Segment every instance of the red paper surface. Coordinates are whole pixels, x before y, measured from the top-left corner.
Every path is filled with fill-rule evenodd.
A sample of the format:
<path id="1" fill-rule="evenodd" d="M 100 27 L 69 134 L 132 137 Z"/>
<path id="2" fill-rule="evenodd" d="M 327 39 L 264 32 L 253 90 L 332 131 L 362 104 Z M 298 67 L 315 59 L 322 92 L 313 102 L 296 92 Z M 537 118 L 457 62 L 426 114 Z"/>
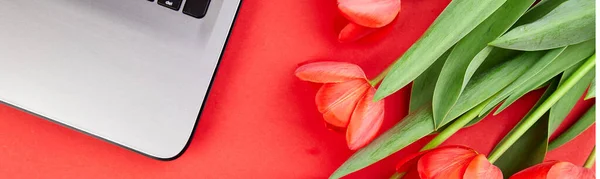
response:
<path id="1" fill-rule="evenodd" d="M 268 1 L 260 0 L 244 0 L 215 82 L 193 140 L 188 149 L 178 160 L 168 162 L 158 161 L 52 123 L 6 106 L 0 106 L 0 178 L 105 178 L 120 179 L 143 178 L 147 179 L 188 178 L 326 178 L 353 153 L 346 148 L 344 135 L 327 130 L 314 104 L 314 97 L 319 85 L 300 81 L 292 75 L 297 65 L 307 61 L 328 60 L 353 62 L 361 66 L 371 78 L 391 63 L 416 41 L 450 0 L 403 0 L 403 8 L 392 31 L 384 38 L 376 34 L 366 39 L 354 43 L 342 44 L 337 42 L 338 31 L 347 23 L 337 11 L 335 0 L 305 0 L 301 1 L 285 0 Z M 460 131 L 445 143 L 466 145 L 487 154 L 499 140 L 510 130 L 535 102 L 542 93 L 538 91 L 528 95 L 497 116 L 489 117 L 473 127 Z M 548 159 L 566 160 L 581 166 L 594 144 L 594 130 L 593 128 L 566 145 L 549 153 Z M 393 173 L 396 162 L 405 154 L 416 151 L 431 138 L 428 137 L 384 160 L 347 178 L 387 178 Z M 406 88 L 386 99 L 386 115 L 383 130 L 387 129 L 407 114 L 410 88 Z M 594 102 L 586 101 L 579 104 L 558 131 L 562 131 L 576 120 Z"/>

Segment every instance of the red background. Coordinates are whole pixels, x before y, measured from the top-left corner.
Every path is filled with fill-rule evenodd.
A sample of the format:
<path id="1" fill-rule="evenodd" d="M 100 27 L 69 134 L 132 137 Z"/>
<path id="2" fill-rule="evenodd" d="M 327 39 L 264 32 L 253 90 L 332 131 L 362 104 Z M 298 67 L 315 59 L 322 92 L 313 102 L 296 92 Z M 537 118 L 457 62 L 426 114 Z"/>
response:
<path id="1" fill-rule="evenodd" d="M 33 116 L 6 106 L 0 106 L 0 178 L 234 178 L 326 178 L 353 153 L 346 148 L 344 135 L 327 130 L 314 104 L 314 98 L 318 85 L 300 81 L 293 76 L 293 72 L 300 63 L 317 60 L 331 60 L 353 62 L 363 67 L 369 77 L 373 77 L 403 53 L 427 28 L 450 0 L 403 0 L 403 8 L 390 34 L 384 39 L 377 40 L 373 38 L 349 44 L 341 44 L 336 41 L 337 33 L 346 22 L 336 10 L 336 0 L 277 0 L 273 1 L 245 0 L 242 6 L 210 95 L 196 132 L 188 149 L 179 159 L 169 162 L 157 161 Z M 538 91 L 526 96 L 504 112 L 494 117 L 489 117 L 477 125 L 460 131 L 445 143 L 468 145 L 483 153 L 488 153 L 497 142 L 510 130 L 542 94 Z M 568 144 L 549 153 L 548 159 L 566 160 L 581 165 L 593 147 L 595 138 L 593 127 Z M 396 161 L 405 154 L 416 151 L 428 141 L 429 137 L 384 160 L 347 178 L 386 178 L 392 174 Z M 386 99 L 386 114 L 383 131 L 406 115 L 410 90 L 406 88 Z M 594 102 L 582 100 L 559 130 L 562 131 L 584 112 Z"/>

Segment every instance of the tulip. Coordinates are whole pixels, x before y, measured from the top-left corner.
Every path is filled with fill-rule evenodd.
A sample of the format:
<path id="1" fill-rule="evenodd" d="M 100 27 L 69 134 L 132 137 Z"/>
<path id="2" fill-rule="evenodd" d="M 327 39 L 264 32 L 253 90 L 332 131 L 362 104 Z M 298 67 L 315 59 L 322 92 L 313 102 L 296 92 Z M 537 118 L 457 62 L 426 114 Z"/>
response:
<path id="1" fill-rule="evenodd" d="M 338 8 L 344 17 L 345 17 L 351 22 L 346 26 L 345 26 L 338 37 L 341 42 L 353 41 L 361 38 L 371 33 L 375 32 L 377 28 L 383 27 L 391 23 L 399 13 L 401 9 L 401 0 L 338 0 Z"/>
<path id="2" fill-rule="evenodd" d="M 519 172 L 510 177 L 509 179 L 595 179 L 595 172 L 591 169 L 586 168 L 578 166 L 568 162 L 554 161 L 547 161 L 540 164 L 530 167 Z"/>
<path id="3" fill-rule="evenodd" d="M 401 160 L 397 166 L 396 169 L 398 173 L 404 173 L 403 179 L 502 179 L 503 176 L 499 168 L 491 164 L 483 154 L 481 154 L 470 148 L 462 146 L 444 146 L 413 154 Z"/>
<path id="4" fill-rule="evenodd" d="M 392 22 L 400 11 L 401 7 L 401 0 L 338 0 L 338 8 L 347 19 L 359 25 L 366 27 L 375 28 L 379 28 L 384 26 Z"/>
<path id="5" fill-rule="evenodd" d="M 324 83 L 317 93 L 315 100 L 318 111 L 322 114 L 326 123 L 334 127 L 339 128 L 346 129 L 346 141 L 349 149 L 356 150 L 364 146 L 373 140 L 380 128 L 383 120 L 384 112 L 384 100 L 374 101 L 373 98 L 376 90 L 370 83 L 362 69 L 355 64 L 339 62 L 317 62 L 301 66 L 296 70 L 295 75 L 302 80 L 317 83 Z"/>
<path id="6" fill-rule="evenodd" d="M 375 32 L 379 29 L 373 28 L 364 27 L 354 23 L 350 23 L 344 27 L 340 32 L 338 38 L 339 42 L 350 42 L 355 41 L 371 34 Z"/>

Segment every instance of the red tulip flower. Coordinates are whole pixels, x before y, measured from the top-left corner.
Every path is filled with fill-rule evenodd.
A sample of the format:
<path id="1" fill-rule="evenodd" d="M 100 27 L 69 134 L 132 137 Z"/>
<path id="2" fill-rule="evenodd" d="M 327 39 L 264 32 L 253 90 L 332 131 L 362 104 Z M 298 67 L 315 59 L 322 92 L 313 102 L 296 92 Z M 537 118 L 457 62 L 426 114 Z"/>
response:
<path id="1" fill-rule="evenodd" d="M 348 147 L 352 150 L 358 149 L 369 143 L 375 136 L 379 130 L 383 120 L 384 112 L 384 100 L 374 101 L 373 98 L 376 90 L 369 82 L 365 74 L 361 68 L 354 64 L 339 62 L 317 62 L 301 66 L 295 71 L 296 76 L 302 80 L 317 83 L 324 83 L 317 93 L 315 101 L 319 112 L 322 113 L 325 122 L 332 126 L 339 128 L 346 128 L 346 139 Z"/>
<path id="2" fill-rule="evenodd" d="M 591 169 L 586 168 L 578 166 L 568 162 L 552 161 L 547 161 L 540 164 L 530 167 L 519 172 L 510 177 L 510 179 L 595 179 L 595 172 Z"/>
<path id="3" fill-rule="evenodd" d="M 340 33 L 339 40 L 343 42 L 348 41 L 353 41 L 361 38 L 373 32 L 378 28 L 384 27 L 392 22 L 400 12 L 401 8 L 401 0 L 338 0 L 338 8 L 340 11 L 350 22 Z"/>
<path id="4" fill-rule="evenodd" d="M 405 173 L 402 179 L 502 179 L 503 176 L 499 168 L 491 164 L 483 154 L 479 154 L 474 150 L 470 148 L 462 146 L 444 146 L 410 155 L 399 162 L 396 169 L 398 173 Z"/>

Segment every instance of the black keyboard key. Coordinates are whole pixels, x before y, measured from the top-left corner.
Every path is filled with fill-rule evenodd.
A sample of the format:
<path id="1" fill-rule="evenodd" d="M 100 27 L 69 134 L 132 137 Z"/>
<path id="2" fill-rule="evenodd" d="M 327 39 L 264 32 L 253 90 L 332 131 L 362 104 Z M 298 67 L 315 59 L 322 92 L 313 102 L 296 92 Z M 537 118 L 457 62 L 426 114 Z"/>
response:
<path id="1" fill-rule="evenodd" d="M 181 6 L 182 0 L 158 0 L 158 4 L 159 4 L 166 7 L 171 9 L 177 11 L 179 10 Z"/>
<path id="2" fill-rule="evenodd" d="M 187 0 L 183 9 L 183 13 L 184 13 L 193 17 L 198 18 L 203 18 L 206 14 L 208 10 L 208 7 L 210 3 L 210 0 Z"/>

